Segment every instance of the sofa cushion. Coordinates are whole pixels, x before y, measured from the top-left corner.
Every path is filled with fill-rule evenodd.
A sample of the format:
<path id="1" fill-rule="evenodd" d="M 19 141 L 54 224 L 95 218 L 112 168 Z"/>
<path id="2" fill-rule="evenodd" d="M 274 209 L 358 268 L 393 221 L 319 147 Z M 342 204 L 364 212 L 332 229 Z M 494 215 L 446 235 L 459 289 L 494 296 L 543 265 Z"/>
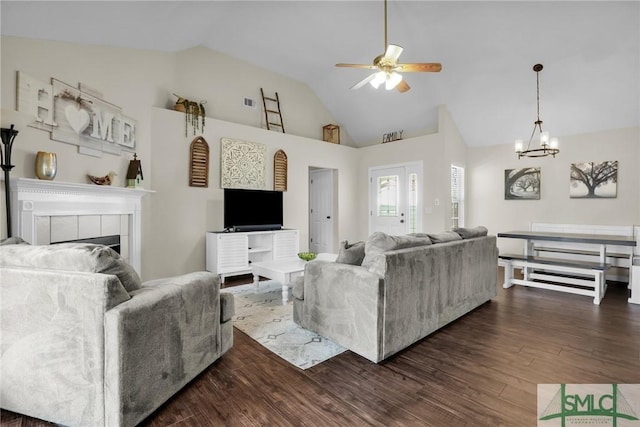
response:
<path id="1" fill-rule="evenodd" d="M 428 234 L 429 238 L 431 239 L 432 243 L 442 243 L 452 241 L 462 240 L 462 237 L 454 231 L 445 231 L 440 233 L 432 234 Z"/>
<path id="2" fill-rule="evenodd" d="M 336 262 L 345 264 L 356 265 L 361 265 L 363 260 L 365 256 L 365 242 L 362 241 L 351 244 L 349 244 L 347 240 L 340 242 L 338 256 Z"/>
<path id="3" fill-rule="evenodd" d="M 234 294 L 224 292 L 220 292 L 220 303 L 221 317 L 220 319 L 221 323 L 227 322 L 227 321 L 231 320 L 235 313 L 234 298 Z"/>
<path id="4" fill-rule="evenodd" d="M 479 226 L 472 228 L 457 228 L 452 231 L 456 232 L 462 239 L 466 239 L 487 236 L 488 232 L 487 228 L 483 226 Z"/>
<path id="5" fill-rule="evenodd" d="M 33 245 L 19 244 L 0 246 L 0 265 L 39 268 L 54 270 L 76 271 L 108 274 L 117 276 L 128 293 L 141 287 L 141 280 L 137 272 L 116 252 L 112 249 L 103 245 L 83 243 L 62 243 L 50 245 Z"/>
<path id="6" fill-rule="evenodd" d="M 298 276 L 294 278 L 292 285 L 292 293 L 294 298 L 299 300 L 303 300 L 304 298 L 304 276 Z"/>
<path id="7" fill-rule="evenodd" d="M 401 236 L 395 236 L 389 235 L 383 232 L 375 232 L 370 235 L 365 244 L 365 256 L 362 263 L 362 266 L 382 277 L 385 272 L 385 259 L 383 253 L 389 251 L 406 248 L 430 245 L 432 242 L 428 236 L 405 235 Z"/>

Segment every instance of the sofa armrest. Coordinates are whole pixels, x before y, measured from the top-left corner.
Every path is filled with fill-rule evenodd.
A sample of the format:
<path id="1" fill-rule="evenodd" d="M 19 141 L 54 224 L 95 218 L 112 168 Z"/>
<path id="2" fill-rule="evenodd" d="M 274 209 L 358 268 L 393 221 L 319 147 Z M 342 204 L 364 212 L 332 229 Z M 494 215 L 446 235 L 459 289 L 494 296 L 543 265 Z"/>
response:
<path id="1" fill-rule="evenodd" d="M 129 297 L 116 276 L 94 273 L 39 269 L 30 267 L 1 267 L 0 273 L 0 400 L 2 408 L 65 425 L 104 425 L 104 314 L 108 308 Z"/>
<path id="2" fill-rule="evenodd" d="M 382 300 L 383 282 L 378 275 L 369 271 L 364 267 L 332 262 L 315 261 L 307 264 L 304 276 L 304 303 L 302 317 L 303 326 L 308 328 L 330 339 L 364 357 L 375 362 L 379 361 L 380 343 L 380 331 L 382 327 Z"/>
<path id="3" fill-rule="evenodd" d="M 198 272 L 175 277 L 144 282 L 142 288 L 131 293 L 132 298 L 108 311 L 105 316 L 105 331 L 106 353 L 105 367 L 106 389 L 106 425 L 136 425 L 220 356 L 220 315 L 219 278 L 214 273 Z"/>

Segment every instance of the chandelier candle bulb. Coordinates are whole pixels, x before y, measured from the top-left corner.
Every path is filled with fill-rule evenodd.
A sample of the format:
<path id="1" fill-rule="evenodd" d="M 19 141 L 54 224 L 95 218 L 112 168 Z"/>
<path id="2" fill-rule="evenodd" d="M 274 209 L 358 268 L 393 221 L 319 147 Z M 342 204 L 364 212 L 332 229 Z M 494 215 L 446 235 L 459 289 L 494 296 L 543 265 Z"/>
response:
<path id="1" fill-rule="evenodd" d="M 518 138 L 515 142 L 515 152 L 518 153 L 522 152 L 523 148 L 523 140 L 519 139 Z"/>
<path id="2" fill-rule="evenodd" d="M 550 139 L 550 143 L 549 144 L 550 148 L 554 149 L 558 149 L 559 145 L 559 143 L 558 138 L 555 137 Z"/>
<path id="3" fill-rule="evenodd" d="M 549 132 L 542 132 L 540 135 L 540 145 L 543 147 L 547 146 L 549 142 Z"/>

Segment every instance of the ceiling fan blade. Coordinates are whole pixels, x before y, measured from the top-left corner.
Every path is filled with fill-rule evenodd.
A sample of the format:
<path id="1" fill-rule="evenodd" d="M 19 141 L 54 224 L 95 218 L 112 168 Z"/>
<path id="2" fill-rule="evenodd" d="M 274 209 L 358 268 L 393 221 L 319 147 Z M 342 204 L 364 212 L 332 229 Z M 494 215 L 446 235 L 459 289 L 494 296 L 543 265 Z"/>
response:
<path id="1" fill-rule="evenodd" d="M 387 61 L 391 62 L 396 63 L 399 57 L 403 50 L 403 48 L 402 47 L 397 45 L 389 44 L 387 47 L 384 57 Z"/>
<path id="2" fill-rule="evenodd" d="M 396 87 L 397 90 L 401 93 L 408 92 L 406 91 L 410 90 L 410 87 L 406 82 L 404 79 L 398 83 Z"/>
<path id="3" fill-rule="evenodd" d="M 375 78 L 375 77 L 377 73 L 372 73 L 372 74 L 368 76 L 351 87 L 350 89 L 353 90 L 359 89 L 361 87 L 365 85 Z"/>
<path id="4" fill-rule="evenodd" d="M 440 72 L 442 68 L 441 63 L 410 63 L 406 64 L 398 64 L 396 68 L 397 71 L 406 72 Z"/>
<path id="5" fill-rule="evenodd" d="M 360 68 L 373 69 L 377 69 L 377 67 L 373 65 L 369 64 L 351 64 L 343 63 L 339 63 L 334 65 L 337 67 L 341 67 Z"/>

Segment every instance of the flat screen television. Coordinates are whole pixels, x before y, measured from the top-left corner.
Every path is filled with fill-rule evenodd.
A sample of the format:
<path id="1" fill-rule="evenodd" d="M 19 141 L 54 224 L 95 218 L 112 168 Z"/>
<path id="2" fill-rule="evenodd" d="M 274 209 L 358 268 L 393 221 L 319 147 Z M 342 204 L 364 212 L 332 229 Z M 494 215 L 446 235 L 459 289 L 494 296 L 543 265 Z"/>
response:
<path id="1" fill-rule="evenodd" d="M 278 230 L 282 228 L 283 224 L 283 199 L 282 192 L 278 191 L 260 190 L 236 189 L 224 189 L 224 228 L 233 231 L 247 231 Z"/>

